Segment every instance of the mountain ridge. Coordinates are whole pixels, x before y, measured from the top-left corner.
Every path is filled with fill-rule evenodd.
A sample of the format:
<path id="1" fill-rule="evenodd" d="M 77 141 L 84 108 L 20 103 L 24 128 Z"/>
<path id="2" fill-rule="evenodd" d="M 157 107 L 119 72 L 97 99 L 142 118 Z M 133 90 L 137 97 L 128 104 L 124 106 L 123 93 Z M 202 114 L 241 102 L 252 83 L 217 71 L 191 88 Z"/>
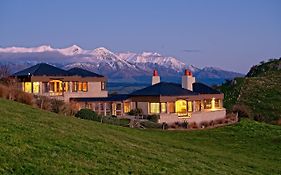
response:
<path id="1" fill-rule="evenodd" d="M 99 47 L 92 50 L 85 50 L 77 45 L 73 45 L 65 48 L 52 48 L 49 44 L 30 48 L 22 47 L 14 47 L 0 48 L 0 63 L 13 65 L 13 72 L 18 71 L 18 67 L 23 68 L 42 62 L 45 62 L 53 64 L 61 68 L 68 69 L 75 67 L 83 68 L 107 76 L 110 81 L 133 82 L 145 82 L 150 81 L 151 73 L 154 69 L 158 70 L 161 76 L 162 80 L 168 81 L 179 82 L 182 72 L 187 68 L 191 70 L 199 81 L 209 84 L 219 84 L 223 82 L 227 79 L 232 79 L 235 77 L 243 76 L 243 74 L 223 70 L 219 68 L 207 67 L 201 69 L 192 65 L 188 65 L 174 57 L 168 56 L 163 56 L 156 52 L 144 52 L 140 53 L 128 52 L 113 52 L 104 47 Z"/>

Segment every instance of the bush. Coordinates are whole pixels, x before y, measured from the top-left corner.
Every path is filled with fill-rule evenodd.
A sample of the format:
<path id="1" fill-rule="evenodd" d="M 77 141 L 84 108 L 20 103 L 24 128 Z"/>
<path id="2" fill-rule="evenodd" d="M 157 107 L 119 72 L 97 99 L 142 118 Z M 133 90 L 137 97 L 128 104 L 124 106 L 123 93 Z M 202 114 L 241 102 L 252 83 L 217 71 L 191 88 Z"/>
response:
<path id="1" fill-rule="evenodd" d="M 210 126 L 209 123 L 210 122 L 204 121 L 200 123 L 200 128 L 206 128 Z"/>
<path id="2" fill-rule="evenodd" d="M 144 128 L 148 128 L 161 129 L 162 128 L 162 124 L 153 122 L 151 121 L 142 121 L 140 122 L 141 126 L 143 126 Z"/>
<path id="3" fill-rule="evenodd" d="M 89 109 L 82 109 L 75 114 L 75 117 L 83 119 L 98 121 L 100 122 L 101 121 L 101 117 L 95 112 Z"/>
<path id="4" fill-rule="evenodd" d="M 0 97 L 6 99 L 10 98 L 9 97 L 9 91 L 8 87 L 5 86 L 0 84 Z"/>
<path id="5" fill-rule="evenodd" d="M 153 122 L 157 123 L 160 118 L 160 116 L 155 114 L 151 115 L 148 115 L 147 118 L 148 120 Z"/>
<path id="6" fill-rule="evenodd" d="M 189 123 L 189 128 L 193 129 L 197 129 L 198 128 L 198 124 L 197 126 L 196 122 L 191 122 L 193 123 Z"/>
<path id="7" fill-rule="evenodd" d="M 15 101 L 29 105 L 33 105 L 33 99 L 34 99 L 32 94 L 30 94 L 16 90 L 12 93 L 12 97 L 13 96 Z"/>
<path id="8" fill-rule="evenodd" d="M 234 113 L 238 113 L 238 117 L 241 118 L 250 118 L 250 113 L 246 106 L 244 105 L 234 105 L 233 110 Z"/>
<path id="9" fill-rule="evenodd" d="M 141 109 L 137 108 L 135 109 L 133 109 L 129 112 L 126 114 L 133 116 L 139 116 L 143 114 Z"/>
<path id="10" fill-rule="evenodd" d="M 188 126 L 188 122 L 184 121 L 185 122 L 181 123 L 181 127 L 184 128 L 186 128 L 187 130 Z"/>

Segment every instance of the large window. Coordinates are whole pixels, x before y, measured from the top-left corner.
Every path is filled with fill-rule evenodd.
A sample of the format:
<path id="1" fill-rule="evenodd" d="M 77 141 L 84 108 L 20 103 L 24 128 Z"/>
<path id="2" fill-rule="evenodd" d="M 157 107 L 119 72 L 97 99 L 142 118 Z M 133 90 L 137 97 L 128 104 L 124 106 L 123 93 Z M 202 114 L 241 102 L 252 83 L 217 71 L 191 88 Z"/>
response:
<path id="1" fill-rule="evenodd" d="M 125 102 L 124 105 L 124 113 L 126 113 L 130 112 L 130 102 Z"/>
<path id="2" fill-rule="evenodd" d="M 24 87 L 23 85 L 24 89 L 24 92 L 31 93 L 32 93 L 32 83 L 30 82 L 24 82 Z"/>
<path id="3" fill-rule="evenodd" d="M 180 116 L 182 114 L 183 115 L 187 113 L 187 104 L 186 100 L 177 100 L 175 104 L 176 106 L 175 105 L 176 113 L 178 113 Z"/>
<path id="4" fill-rule="evenodd" d="M 158 103 L 150 103 L 150 113 L 152 113 L 159 114 L 160 112 L 160 104 Z"/>
<path id="5" fill-rule="evenodd" d="M 63 90 L 64 92 L 68 92 L 70 89 L 69 85 L 70 87 L 70 83 L 68 82 L 64 82 L 63 85 Z"/>
<path id="6" fill-rule="evenodd" d="M 195 101 L 195 110 L 194 108 L 195 112 L 201 111 L 201 101 L 199 100 L 197 101 Z"/>
<path id="7" fill-rule="evenodd" d="M 166 113 L 167 111 L 166 107 L 166 103 L 161 103 L 161 113 Z"/>
<path id="8" fill-rule="evenodd" d="M 221 100 L 219 99 L 215 99 L 215 107 L 216 109 L 220 109 L 221 107 Z"/>
<path id="9" fill-rule="evenodd" d="M 43 85 L 43 91 L 44 93 L 48 93 L 49 91 L 49 87 L 48 82 L 44 82 L 42 83 Z"/>
<path id="10" fill-rule="evenodd" d="M 39 82 L 33 82 L 33 93 L 39 93 L 40 89 L 39 91 L 40 87 Z"/>
<path id="11" fill-rule="evenodd" d="M 88 83 L 86 82 L 78 82 L 78 91 L 87 92 L 88 90 Z"/>
<path id="12" fill-rule="evenodd" d="M 78 90 L 78 82 L 72 82 L 72 92 L 77 92 Z"/>
<path id="13" fill-rule="evenodd" d="M 211 109 L 212 107 L 212 99 L 208 99 L 204 100 L 203 105 L 204 103 L 204 109 Z"/>
<path id="14" fill-rule="evenodd" d="M 174 113 L 175 111 L 175 103 L 173 102 L 168 102 L 167 105 L 168 105 L 169 113 Z"/>
<path id="15" fill-rule="evenodd" d="M 188 101 L 188 112 L 192 112 L 193 110 L 193 102 L 192 101 Z"/>

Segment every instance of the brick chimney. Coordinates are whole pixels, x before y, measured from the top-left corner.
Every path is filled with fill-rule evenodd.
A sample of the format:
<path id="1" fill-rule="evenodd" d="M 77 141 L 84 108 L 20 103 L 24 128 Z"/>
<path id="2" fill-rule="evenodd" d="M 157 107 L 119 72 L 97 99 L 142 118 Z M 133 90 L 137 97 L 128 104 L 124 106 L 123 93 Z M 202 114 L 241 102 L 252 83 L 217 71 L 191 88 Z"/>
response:
<path id="1" fill-rule="evenodd" d="M 192 72 L 187 69 L 186 69 L 183 76 L 182 77 L 182 88 L 187 89 L 191 91 L 193 91 L 193 83 L 195 83 L 195 77 L 193 77 Z"/>
<path id="2" fill-rule="evenodd" d="M 160 83 L 160 76 L 158 75 L 158 71 L 156 70 L 153 71 L 152 81 L 152 85 L 159 83 Z"/>

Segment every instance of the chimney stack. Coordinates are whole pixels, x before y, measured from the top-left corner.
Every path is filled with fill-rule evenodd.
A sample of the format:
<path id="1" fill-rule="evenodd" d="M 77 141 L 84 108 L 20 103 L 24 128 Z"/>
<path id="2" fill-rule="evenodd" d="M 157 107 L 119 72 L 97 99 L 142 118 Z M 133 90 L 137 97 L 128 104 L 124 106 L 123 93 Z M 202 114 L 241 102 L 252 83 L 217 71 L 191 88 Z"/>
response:
<path id="1" fill-rule="evenodd" d="M 156 70 L 153 71 L 152 81 L 152 85 L 159 83 L 160 83 L 160 76 L 158 75 L 158 71 Z"/>
<path id="2" fill-rule="evenodd" d="M 186 69 L 183 76 L 182 77 L 182 88 L 187 89 L 191 91 L 193 91 L 193 83 L 195 83 L 195 77 L 193 77 L 192 72 L 187 69 Z"/>

